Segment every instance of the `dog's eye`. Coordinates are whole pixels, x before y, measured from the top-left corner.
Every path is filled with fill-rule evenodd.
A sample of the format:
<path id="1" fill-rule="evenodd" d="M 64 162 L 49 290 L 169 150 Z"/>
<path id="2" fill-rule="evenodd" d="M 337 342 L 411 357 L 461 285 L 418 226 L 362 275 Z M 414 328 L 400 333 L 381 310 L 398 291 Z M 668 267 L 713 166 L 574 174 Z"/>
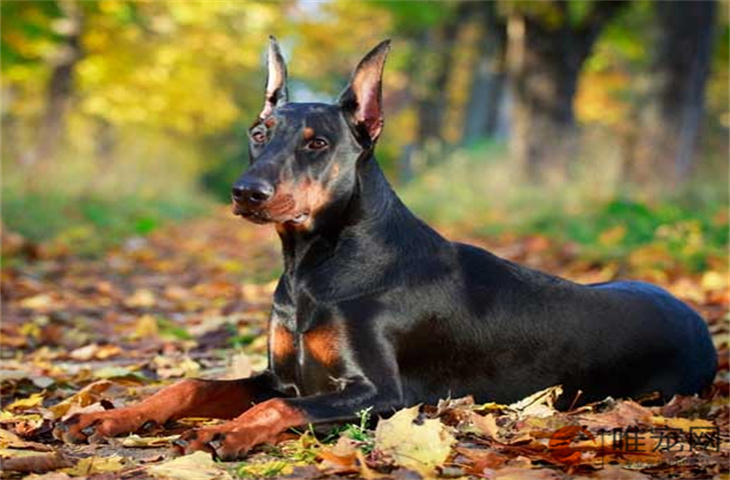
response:
<path id="1" fill-rule="evenodd" d="M 260 131 L 256 131 L 251 134 L 251 136 L 252 140 L 256 143 L 264 143 L 266 140 L 266 136 L 264 132 Z"/>
<path id="2" fill-rule="evenodd" d="M 328 145 L 327 141 L 321 138 L 315 138 L 310 141 L 306 145 L 308 149 L 315 150 L 320 150 L 328 146 Z"/>

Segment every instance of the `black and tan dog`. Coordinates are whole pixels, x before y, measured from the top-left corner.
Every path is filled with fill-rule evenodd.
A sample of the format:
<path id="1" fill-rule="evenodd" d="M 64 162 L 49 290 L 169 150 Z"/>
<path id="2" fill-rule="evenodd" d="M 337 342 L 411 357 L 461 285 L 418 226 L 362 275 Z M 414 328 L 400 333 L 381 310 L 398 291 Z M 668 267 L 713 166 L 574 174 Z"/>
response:
<path id="1" fill-rule="evenodd" d="M 562 383 L 568 402 L 581 390 L 581 402 L 659 392 L 664 400 L 675 394 L 693 394 L 712 384 L 717 358 L 705 323 L 693 310 L 660 288 L 645 283 L 625 282 L 581 285 L 511 263 L 478 248 L 446 240 L 410 212 L 391 189 L 372 153 L 382 129 L 381 78 L 389 43 L 384 41 L 361 61 L 337 104 L 287 103 L 286 67 L 273 38 L 269 50 L 265 107 L 249 132 L 251 166 L 232 189 L 236 214 L 257 223 L 274 223 L 282 241 L 285 270 L 276 289 L 269 327 L 269 368 L 259 376 L 233 381 L 187 380 L 165 389 L 138 404 L 121 409 L 73 416 L 56 428 L 57 437 L 76 442 L 117 435 L 188 416 L 233 419 L 223 425 L 186 432 L 177 444 L 184 452 L 207 449 L 224 459 L 233 459 L 291 427 L 349 419 L 367 406 L 382 414 L 403 406 L 472 394 L 480 401 L 512 402 L 541 389 Z"/>

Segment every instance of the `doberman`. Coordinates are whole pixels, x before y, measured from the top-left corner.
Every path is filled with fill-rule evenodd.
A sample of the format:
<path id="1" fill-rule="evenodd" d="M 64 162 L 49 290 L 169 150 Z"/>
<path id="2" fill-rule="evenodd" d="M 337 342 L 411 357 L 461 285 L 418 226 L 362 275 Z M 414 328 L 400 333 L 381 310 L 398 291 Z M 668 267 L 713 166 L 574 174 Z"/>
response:
<path id="1" fill-rule="evenodd" d="M 222 459 L 241 458 L 252 446 L 270 441 L 289 427 L 353 419 L 358 411 L 370 406 L 378 413 L 442 398 L 472 395 L 479 401 L 513 402 L 546 387 L 562 384 L 568 404 L 581 391 L 579 403 L 658 392 L 664 401 L 675 394 L 695 394 L 711 384 L 716 368 L 716 354 L 705 322 L 692 309 L 662 289 L 645 283 L 624 281 L 583 285 L 520 266 L 473 246 L 448 241 L 416 217 L 397 198 L 372 153 L 383 126 L 381 77 L 390 42 L 383 42 L 362 59 L 336 104 L 287 103 L 286 66 L 273 37 L 268 50 L 268 74 L 264 107 L 249 133 L 251 165 L 232 190 L 235 213 L 255 223 L 273 223 L 282 241 L 285 271 L 276 287 L 268 333 L 269 369 L 254 377 L 231 381 L 186 380 L 164 389 L 140 403 L 122 409 L 75 415 L 57 427 L 56 437 L 75 442 L 94 441 L 188 416 L 233 419 L 227 423 L 186 432 L 176 444 L 181 451 L 209 450 Z"/>

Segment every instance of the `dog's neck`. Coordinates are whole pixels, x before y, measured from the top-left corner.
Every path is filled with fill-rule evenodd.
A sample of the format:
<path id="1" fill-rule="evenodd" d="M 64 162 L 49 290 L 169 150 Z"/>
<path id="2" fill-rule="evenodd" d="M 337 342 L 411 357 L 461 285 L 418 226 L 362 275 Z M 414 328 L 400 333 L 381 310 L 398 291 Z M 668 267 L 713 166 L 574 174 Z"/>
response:
<path id="1" fill-rule="evenodd" d="M 320 263 L 336 255 L 338 243 L 349 242 L 348 252 L 367 250 L 369 254 L 378 255 L 378 249 L 383 247 L 384 236 L 395 231 L 407 231 L 407 235 L 416 243 L 425 247 L 445 240 L 413 215 L 396 195 L 374 157 L 370 155 L 359 160 L 363 163 L 358 167 L 356 183 L 349 198 L 343 199 L 319 214 L 312 230 L 303 230 L 292 228 L 281 228 L 277 229 L 282 242 L 285 275 L 295 276 L 297 271 L 305 265 L 307 270 L 311 271 L 314 263 Z"/>

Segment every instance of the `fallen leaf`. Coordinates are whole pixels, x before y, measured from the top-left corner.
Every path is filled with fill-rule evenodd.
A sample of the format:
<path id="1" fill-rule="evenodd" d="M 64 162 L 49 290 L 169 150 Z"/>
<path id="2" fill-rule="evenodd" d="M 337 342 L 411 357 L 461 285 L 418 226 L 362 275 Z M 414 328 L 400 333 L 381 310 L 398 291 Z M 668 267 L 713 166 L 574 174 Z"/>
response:
<path id="1" fill-rule="evenodd" d="M 161 464 L 147 466 L 146 471 L 153 477 L 166 480 L 231 480 L 232 478 L 228 472 L 218 467 L 210 454 L 202 451 L 197 451 L 192 454 L 180 457 Z"/>
<path id="2" fill-rule="evenodd" d="M 539 468 L 535 469 L 509 466 L 495 471 L 493 477 L 488 477 L 497 480 L 556 480 L 566 478 L 560 471 L 546 468 Z"/>
<path id="3" fill-rule="evenodd" d="M 159 338 L 159 328 L 157 320 L 153 315 L 144 315 L 138 319 L 135 325 L 132 337 L 134 339 Z"/>
<path id="4" fill-rule="evenodd" d="M 473 475 L 482 476 L 484 473 L 485 469 L 497 469 L 503 467 L 507 461 L 509 457 L 490 450 L 467 448 L 457 448 L 457 452 L 467 458 L 472 463 L 466 470 L 466 472 Z"/>
<path id="5" fill-rule="evenodd" d="M 375 443 L 378 450 L 392 457 L 397 464 L 417 471 L 425 476 L 432 475 L 436 467 L 442 465 L 451 452 L 451 447 L 455 442 L 455 438 L 438 419 L 425 419 L 419 424 L 414 423 L 419 414 L 419 406 L 400 410 L 389 419 L 379 421 L 375 431 Z"/>
<path id="6" fill-rule="evenodd" d="M 676 429 L 680 429 L 687 433 L 693 428 L 712 428 L 716 426 L 713 423 L 707 420 L 701 419 L 693 419 L 695 420 L 680 417 L 670 418 L 659 416 L 655 416 L 650 419 L 655 426 L 663 426 Z"/>
<path id="7" fill-rule="evenodd" d="M 124 304 L 129 307 L 136 308 L 146 308 L 154 306 L 156 303 L 156 298 L 153 292 L 147 289 L 139 289 L 134 292 L 132 296 L 124 300 Z"/>
<path id="8" fill-rule="evenodd" d="M 650 425 L 653 414 L 648 408 L 642 406 L 637 403 L 630 400 L 617 402 L 611 410 L 599 413 L 587 415 L 581 415 L 578 417 L 581 424 L 593 429 L 602 429 L 625 428 L 630 426 L 643 425 Z"/>
<path id="9" fill-rule="evenodd" d="M 323 461 L 319 465 L 320 468 L 330 474 L 341 474 L 360 473 L 357 454 L 358 450 L 353 441 L 349 437 L 341 436 L 336 444 L 333 446 L 323 448 L 317 453 L 317 457 Z"/>
<path id="10" fill-rule="evenodd" d="M 97 402 L 101 399 L 101 394 L 110 388 L 114 384 L 108 380 L 99 380 L 88 385 L 75 394 L 59 403 L 46 409 L 52 413 L 52 419 L 58 419 L 64 417 L 71 407 L 85 407 Z"/>
<path id="11" fill-rule="evenodd" d="M 53 471 L 42 474 L 36 474 L 34 473 L 23 477 L 23 480 L 68 480 L 72 478 L 68 474 L 64 472 Z M 85 480 L 83 479 L 76 479 L 79 480 Z"/>
<path id="12" fill-rule="evenodd" d="M 528 416 L 543 417 L 547 417 L 557 413 L 554 407 L 555 402 L 563 392 L 562 386 L 557 385 L 535 393 L 521 400 L 510 405 L 509 408 L 517 412 L 522 417 Z"/>
<path id="13" fill-rule="evenodd" d="M 6 410 L 11 412 L 27 410 L 36 407 L 41 406 L 44 399 L 43 393 L 34 393 L 29 397 L 22 399 L 16 400 L 6 407 Z"/>
<path id="14" fill-rule="evenodd" d="M 117 454 L 109 457 L 103 457 L 93 456 L 80 459 L 74 467 L 62 470 L 72 476 L 85 476 L 104 473 L 110 473 L 119 471 L 125 468 L 125 459 Z"/>
<path id="15" fill-rule="evenodd" d="M 231 357 L 224 376 L 223 379 L 238 379 L 250 377 L 253 372 L 251 358 L 246 353 L 241 351 L 234 354 Z"/>
<path id="16" fill-rule="evenodd" d="M 591 478 L 595 478 L 601 480 L 649 480 L 651 477 L 638 471 L 625 469 L 614 465 L 607 465 L 593 474 Z"/>
<path id="17" fill-rule="evenodd" d="M 477 432 L 495 440 L 502 441 L 499 432 L 499 428 L 496 422 L 496 418 L 494 414 L 488 414 L 484 416 L 474 413 L 472 413 L 471 420 L 472 424 Z"/>
<path id="18" fill-rule="evenodd" d="M 159 437 L 141 437 L 135 434 L 131 434 L 122 440 L 121 444 L 125 447 L 129 447 L 142 448 L 147 447 L 154 448 L 170 446 L 171 442 L 179 438 L 179 435 L 174 435 Z"/>
<path id="19" fill-rule="evenodd" d="M 69 355 L 72 359 L 80 361 L 88 361 L 93 359 L 104 360 L 120 354 L 122 351 L 120 347 L 116 345 L 106 345 L 90 344 L 72 351 Z"/>
<path id="20" fill-rule="evenodd" d="M 7 449 L 26 449 L 45 452 L 54 450 L 49 446 L 35 442 L 31 442 L 24 440 L 16 434 L 4 429 L 0 429 L 0 448 Z"/>
<path id="21" fill-rule="evenodd" d="M 43 310 L 48 308 L 53 305 L 54 299 L 51 295 L 45 294 L 40 294 L 35 296 L 29 297 L 24 299 L 19 303 L 21 307 L 30 309 L 35 310 Z"/>
<path id="22" fill-rule="evenodd" d="M 185 377 L 195 377 L 200 371 L 200 365 L 189 357 L 187 356 L 180 358 L 161 356 L 156 356 L 151 362 L 150 366 L 156 371 L 159 377 L 163 379 Z"/>
<path id="23" fill-rule="evenodd" d="M 39 454 L 33 451 L 31 455 L 13 456 L 6 456 L 7 452 L 3 451 L 2 462 L 2 467 L 3 471 L 12 471 L 26 473 L 44 473 L 50 471 L 68 467 L 73 464 L 71 460 L 58 452 Z"/>

